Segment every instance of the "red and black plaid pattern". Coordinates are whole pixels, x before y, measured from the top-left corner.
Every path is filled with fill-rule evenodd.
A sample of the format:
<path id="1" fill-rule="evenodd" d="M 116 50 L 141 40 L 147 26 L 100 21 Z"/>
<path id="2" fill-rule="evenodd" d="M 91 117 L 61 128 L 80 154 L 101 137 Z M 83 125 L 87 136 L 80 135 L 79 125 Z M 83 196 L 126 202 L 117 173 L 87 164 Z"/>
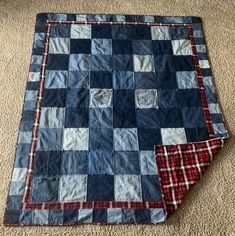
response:
<path id="1" fill-rule="evenodd" d="M 161 187 L 165 203 L 168 216 L 172 214 L 178 207 L 181 203 L 186 194 L 201 177 L 209 165 L 213 158 L 222 147 L 224 143 L 224 139 L 220 138 L 210 140 L 201 142 L 184 144 L 180 145 L 175 145 L 155 146 L 155 152 L 159 171 L 159 175 L 161 180 Z"/>

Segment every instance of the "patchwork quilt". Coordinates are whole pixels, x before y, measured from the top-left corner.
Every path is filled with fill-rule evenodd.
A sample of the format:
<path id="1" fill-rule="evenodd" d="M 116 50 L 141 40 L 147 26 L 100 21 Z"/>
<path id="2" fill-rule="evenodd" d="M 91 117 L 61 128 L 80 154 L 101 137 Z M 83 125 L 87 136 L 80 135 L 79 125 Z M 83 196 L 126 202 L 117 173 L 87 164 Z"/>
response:
<path id="1" fill-rule="evenodd" d="M 228 135 L 216 97 L 201 24 L 201 19 L 197 17 L 173 17 L 118 15 L 83 15 L 42 13 L 37 15 L 33 48 L 16 151 L 15 161 L 5 215 L 5 225 L 69 225 L 89 223 L 100 224 L 157 223 L 162 222 L 178 208 L 186 194 L 201 177 L 216 154 L 221 148 Z"/>

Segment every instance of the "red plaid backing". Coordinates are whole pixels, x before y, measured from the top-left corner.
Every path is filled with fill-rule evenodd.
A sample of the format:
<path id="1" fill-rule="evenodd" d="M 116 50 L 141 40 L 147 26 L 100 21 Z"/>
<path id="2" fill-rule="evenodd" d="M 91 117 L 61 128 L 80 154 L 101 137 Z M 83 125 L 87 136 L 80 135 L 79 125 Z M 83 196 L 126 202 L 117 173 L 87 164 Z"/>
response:
<path id="1" fill-rule="evenodd" d="M 209 165 L 213 158 L 223 146 L 225 140 L 221 138 L 217 138 L 211 140 L 194 143 L 183 144 L 179 145 L 175 145 L 155 146 L 155 153 L 161 181 L 161 187 L 165 203 L 168 216 L 172 214 L 178 207 L 181 203 L 186 194 L 201 177 Z"/>

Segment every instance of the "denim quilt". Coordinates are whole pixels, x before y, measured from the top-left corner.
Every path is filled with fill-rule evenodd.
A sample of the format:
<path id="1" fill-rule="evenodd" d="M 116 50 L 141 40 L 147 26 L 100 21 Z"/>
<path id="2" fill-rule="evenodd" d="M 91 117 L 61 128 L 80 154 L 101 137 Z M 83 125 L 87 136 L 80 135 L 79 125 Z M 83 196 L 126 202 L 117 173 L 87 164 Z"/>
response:
<path id="1" fill-rule="evenodd" d="M 201 19 L 197 17 L 173 17 L 114 15 L 83 15 L 42 13 L 37 15 L 33 48 L 24 103 L 17 144 L 15 161 L 4 220 L 5 225 L 70 225 L 88 223 L 100 224 L 139 223 L 161 223 L 178 208 L 186 194 L 201 177 L 216 154 L 223 145 L 228 135 L 216 97 L 201 24 Z"/>

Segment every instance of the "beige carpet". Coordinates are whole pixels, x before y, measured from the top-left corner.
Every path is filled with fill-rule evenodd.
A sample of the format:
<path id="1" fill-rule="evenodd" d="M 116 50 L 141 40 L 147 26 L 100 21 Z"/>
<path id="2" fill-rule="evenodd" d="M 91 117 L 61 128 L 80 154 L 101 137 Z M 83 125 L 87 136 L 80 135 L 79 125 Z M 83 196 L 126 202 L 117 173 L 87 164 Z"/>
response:
<path id="1" fill-rule="evenodd" d="M 235 99 L 235 49 L 235 0 L 177 0 L 173 1 L 161 0 L 76 0 L 0 0 L 0 119 L 0 204 L 0 220 L 1 224 L 0 235 L 110 235 L 114 236 L 119 235 L 204 235 L 235 235 L 235 190 L 235 160 Z M 188 196 L 181 207 L 167 223 L 161 225 L 145 226 L 126 225 L 116 226 L 97 226 L 57 227 L 2 227 L 3 216 L 7 194 L 14 158 L 14 152 L 23 101 L 28 66 L 31 53 L 35 16 L 38 12 L 55 12 L 133 14 L 180 15 L 194 15 L 203 17 L 204 26 L 216 87 L 230 133 L 230 139 L 226 146 L 216 158 L 203 178 Z"/>

